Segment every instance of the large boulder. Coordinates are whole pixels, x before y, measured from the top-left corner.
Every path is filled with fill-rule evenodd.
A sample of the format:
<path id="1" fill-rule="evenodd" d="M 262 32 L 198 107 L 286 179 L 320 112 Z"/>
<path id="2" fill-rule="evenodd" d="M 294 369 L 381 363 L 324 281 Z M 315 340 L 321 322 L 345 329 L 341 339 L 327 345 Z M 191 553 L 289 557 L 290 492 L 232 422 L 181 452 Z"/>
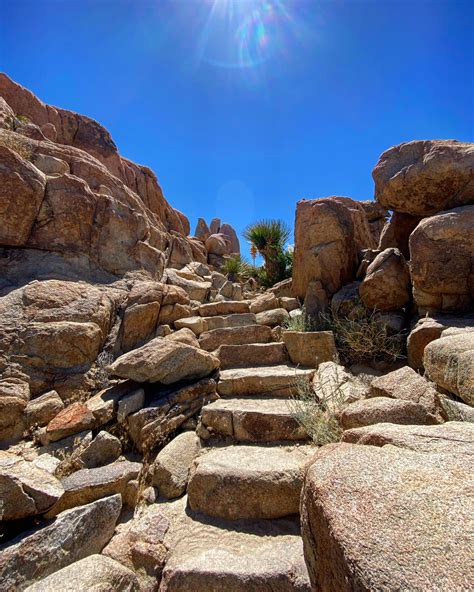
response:
<path id="1" fill-rule="evenodd" d="M 120 356 L 110 367 L 111 373 L 122 378 L 128 378 L 137 382 L 160 382 L 164 384 L 171 384 L 183 380 L 199 379 L 208 375 L 218 368 L 219 360 L 214 356 L 195 347 L 167 339 L 159 337 L 152 340 L 142 347 Z"/>
<path id="2" fill-rule="evenodd" d="M 230 250 L 232 254 L 240 254 L 240 243 L 236 232 L 230 224 L 225 223 L 221 225 L 219 232 L 224 235 L 228 237 L 230 241 Z"/>
<path id="3" fill-rule="evenodd" d="M 359 293 L 362 301 L 367 308 L 382 311 L 396 311 L 401 309 L 409 303 L 411 295 L 410 272 L 404 257 L 398 249 L 390 248 L 380 253 L 368 267 L 366 276 L 359 287 Z"/>
<path id="4" fill-rule="evenodd" d="M 61 513 L 55 520 L 47 522 L 39 528 L 23 533 L 0 547 L 0 580 L 5 590 L 23 590 L 28 586 L 65 567 L 90 555 L 100 553 L 104 546 L 112 537 L 122 506 L 120 495 L 114 495 Z"/>
<path id="5" fill-rule="evenodd" d="M 231 254 L 231 241 L 229 237 L 221 233 L 212 234 L 206 239 L 205 244 L 206 249 L 209 254 L 222 256 Z"/>
<path id="6" fill-rule="evenodd" d="M 203 242 L 205 242 L 210 235 L 211 234 L 208 226 L 206 222 L 203 218 L 198 218 L 198 219 L 194 234 L 196 238 Z"/>
<path id="7" fill-rule="evenodd" d="M 413 285 L 413 295 L 420 312 L 441 311 L 453 312 L 471 310 L 473 302 L 474 290 L 474 205 L 456 208 L 422 220 L 410 236 L 411 270 Z"/>
<path id="8" fill-rule="evenodd" d="M 30 388 L 27 382 L 17 378 L 9 378 L 0 379 L 0 442 L 7 442 L 19 439 L 23 434 L 27 426 L 26 415 L 26 410 L 28 402 L 30 398 Z"/>
<path id="9" fill-rule="evenodd" d="M 375 183 L 375 197 L 380 204 L 389 209 L 417 216 L 430 216 L 440 211 L 474 202 L 474 144 L 459 142 L 452 140 L 428 140 L 404 143 L 389 149 L 382 154 L 372 173 Z"/>
<path id="10" fill-rule="evenodd" d="M 438 423 L 440 422 L 430 414 L 424 406 L 411 400 L 401 399 L 395 399 L 387 397 L 374 397 L 376 398 L 363 399 L 354 402 L 343 409 L 340 415 L 340 423 L 343 429 L 349 429 L 386 422 L 397 424 L 418 424 L 422 425 Z"/>
<path id="11" fill-rule="evenodd" d="M 471 455 L 413 452 L 398 448 L 337 444 L 324 447 L 318 453 L 306 476 L 301 501 L 302 529 L 305 555 L 313 590 L 336 590 L 340 592 L 382 590 L 468 590 L 471 586 L 470 557 L 472 553 L 470 528 L 472 509 L 468 502 L 473 466 Z"/>
<path id="12" fill-rule="evenodd" d="M 354 280 L 358 262 L 359 250 L 366 248 L 374 248 L 375 245 L 363 207 L 357 202 L 348 198 L 333 197 L 313 200 L 302 200 L 297 203 L 295 229 L 295 246 L 292 283 L 294 296 L 305 299 L 310 284 L 318 284 L 323 293 L 317 297 L 323 305 L 324 295 L 328 299 L 344 285 Z"/>

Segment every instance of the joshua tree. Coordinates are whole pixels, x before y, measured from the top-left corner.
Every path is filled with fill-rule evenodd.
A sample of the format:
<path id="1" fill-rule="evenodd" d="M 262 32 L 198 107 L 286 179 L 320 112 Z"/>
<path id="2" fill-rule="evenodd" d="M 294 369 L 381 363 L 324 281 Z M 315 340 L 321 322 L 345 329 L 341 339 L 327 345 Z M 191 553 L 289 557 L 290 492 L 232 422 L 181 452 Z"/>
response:
<path id="1" fill-rule="evenodd" d="M 263 258 L 265 263 L 265 269 L 269 283 L 273 284 L 280 280 L 285 267 L 284 245 L 288 241 L 290 234 L 290 229 L 283 220 L 262 220 L 248 226 L 242 235 L 256 248 Z"/>

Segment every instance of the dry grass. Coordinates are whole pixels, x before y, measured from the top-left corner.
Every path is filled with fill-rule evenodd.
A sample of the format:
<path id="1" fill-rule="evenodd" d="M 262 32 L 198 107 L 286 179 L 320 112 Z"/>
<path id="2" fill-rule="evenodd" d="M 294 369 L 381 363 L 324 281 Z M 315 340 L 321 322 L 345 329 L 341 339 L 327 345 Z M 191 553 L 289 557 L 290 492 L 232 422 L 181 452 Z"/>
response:
<path id="1" fill-rule="evenodd" d="M 19 134 L 5 130 L 0 130 L 0 145 L 8 148 L 14 151 L 21 157 L 26 160 L 31 160 L 33 155 L 33 146 L 29 140 L 23 136 Z"/>
<path id="2" fill-rule="evenodd" d="M 62 450 L 58 450 L 55 455 L 60 459 L 60 463 L 57 467 L 54 474 L 59 479 L 66 477 L 79 470 L 84 468 L 84 464 L 79 457 L 86 449 L 89 443 L 77 437 L 74 440 L 72 451 Z"/>

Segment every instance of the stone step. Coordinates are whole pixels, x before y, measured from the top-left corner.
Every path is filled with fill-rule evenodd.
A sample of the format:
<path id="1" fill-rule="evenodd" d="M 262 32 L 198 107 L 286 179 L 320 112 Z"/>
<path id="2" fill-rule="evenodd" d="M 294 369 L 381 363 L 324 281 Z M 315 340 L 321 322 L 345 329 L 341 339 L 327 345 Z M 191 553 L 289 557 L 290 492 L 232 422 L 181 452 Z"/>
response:
<path id="1" fill-rule="evenodd" d="M 304 440 L 308 437 L 304 429 L 295 419 L 291 400 L 266 398 L 247 398 L 243 399 L 220 399 L 202 408 L 202 423 L 211 433 L 227 437 L 231 437 L 235 440 L 245 442 L 262 442 Z"/>
<path id="2" fill-rule="evenodd" d="M 269 366 L 229 369 L 221 371 L 217 389 L 218 393 L 223 397 L 236 397 L 250 395 L 256 395 L 267 394 L 276 397 L 286 397 L 296 394 L 299 381 L 310 381 L 315 373 L 315 369 L 302 369 L 289 365 L 279 365 L 277 366 Z"/>
<path id="3" fill-rule="evenodd" d="M 225 328 L 204 332 L 200 336 L 199 341 L 201 348 L 207 351 L 212 351 L 223 345 L 240 345 L 254 343 L 270 343 L 273 339 L 271 328 L 267 326 L 253 325 L 246 326 Z"/>
<path id="4" fill-rule="evenodd" d="M 248 519 L 268 519 L 279 518 L 299 513 L 299 499 L 302 486 L 305 464 L 316 450 L 313 446 L 304 446 L 282 447 L 237 445 L 227 447 L 204 450 L 195 462 L 188 486 L 188 501 L 192 510 L 215 517 L 229 520 Z"/>
<path id="5" fill-rule="evenodd" d="M 162 576 L 160 592 L 216 592 L 224 590 L 228 592 L 310 592 L 311 588 L 303 554 L 303 547 L 297 518 L 286 518 L 275 520 L 239 521 L 237 531 L 234 522 L 209 519 L 204 521 L 193 512 L 185 512 L 184 499 L 168 504 L 154 505 L 150 511 L 169 514 L 170 525 L 164 541 L 169 548 L 168 557 Z"/>
<path id="6" fill-rule="evenodd" d="M 220 302 L 214 302 L 200 305 L 198 310 L 201 317 L 205 317 L 223 315 L 246 313 L 250 312 L 249 301 L 222 301 Z"/>
<path id="7" fill-rule="evenodd" d="M 204 317 L 198 316 L 182 318 L 174 322 L 176 329 L 189 328 L 199 337 L 202 333 L 216 329 L 236 327 L 252 325 L 256 325 L 256 315 L 249 313 L 238 313 L 221 316 L 212 316 Z"/>
<path id="8" fill-rule="evenodd" d="M 254 367 L 259 365 L 264 366 L 280 365 L 288 362 L 288 356 L 286 348 L 283 342 L 276 342 L 272 343 L 258 343 L 238 345 L 222 345 L 217 349 L 216 353 L 220 360 L 221 364 L 221 369 L 249 367 Z"/>

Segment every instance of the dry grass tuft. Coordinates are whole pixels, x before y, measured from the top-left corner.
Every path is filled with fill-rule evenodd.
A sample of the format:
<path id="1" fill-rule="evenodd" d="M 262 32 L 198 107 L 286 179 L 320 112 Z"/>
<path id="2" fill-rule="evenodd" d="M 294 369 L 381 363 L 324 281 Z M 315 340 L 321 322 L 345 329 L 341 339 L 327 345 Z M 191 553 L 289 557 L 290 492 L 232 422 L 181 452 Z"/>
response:
<path id="1" fill-rule="evenodd" d="M 0 129 L 0 146 L 4 146 L 14 151 L 21 157 L 26 160 L 31 160 L 33 155 L 33 146 L 29 140 L 23 136 L 6 130 Z"/>

